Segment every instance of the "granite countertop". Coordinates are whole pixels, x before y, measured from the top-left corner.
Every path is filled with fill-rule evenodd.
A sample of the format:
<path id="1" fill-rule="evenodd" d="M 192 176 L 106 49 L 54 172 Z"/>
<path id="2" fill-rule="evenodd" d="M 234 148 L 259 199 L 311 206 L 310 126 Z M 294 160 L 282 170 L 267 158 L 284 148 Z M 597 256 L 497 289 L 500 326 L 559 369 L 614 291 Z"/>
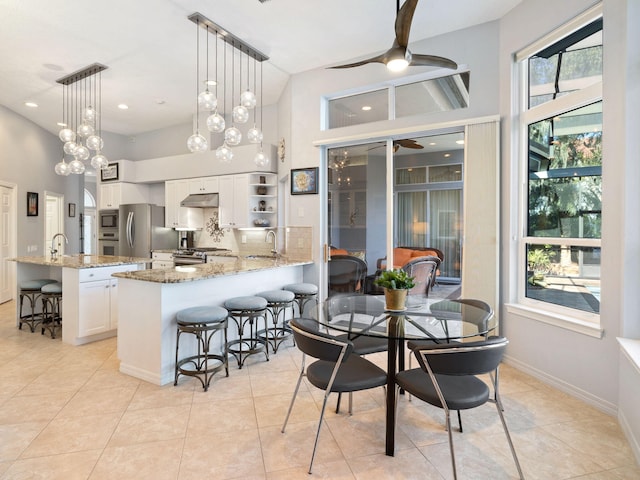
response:
<path id="1" fill-rule="evenodd" d="M 114 277 L 157 283 L 181 283 L 209 279 L 222 276 L 239 274 L 253 271 L 311 264 L 311 260 L 290 259 L 285 257 L 274 258 L 268 257 L 253 257 L 238 257 L 235 262 L 212 262 L 204 264 L 198 264 L 162 269 L 140 270 L 113 274 Z"/>
<path id="2" fill-rule="evenodd" d="M 94 255 L 74 254 L 76 255 L 64 255 L 53 258 L 50 256 L 25 256 L 9 259 L 9 261 L 14 261 L 20 263 L 25 263 L 49 266 L 80 269 L 89 268 L 94 268 L 132 264 L 147 263 L 151 263 L 151 258 L 128 257 L 120 256 Z"/>

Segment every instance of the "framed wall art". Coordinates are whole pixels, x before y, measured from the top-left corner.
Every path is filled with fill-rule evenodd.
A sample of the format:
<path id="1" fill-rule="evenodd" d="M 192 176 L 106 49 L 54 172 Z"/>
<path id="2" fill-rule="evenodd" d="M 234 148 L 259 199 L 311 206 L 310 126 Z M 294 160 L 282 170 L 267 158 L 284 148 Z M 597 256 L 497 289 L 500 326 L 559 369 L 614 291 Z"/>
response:
<path id="1" fill-rule="evenodd" d="M 312 168 L 291 169 L 291 195 L 310 194 L 318 194 L 318 167 L 314 167 Z"/>
<path id="2" fill-rule="evenodd" d="M 118 163 L 111 163 L 105 168 L 100 170 L 101 174 L 101 181 L 105 182 L 106 181 L 117 181 L 119 178 Z"/>
<path id="3" fill-rule="evenodd" d="M 27 192 L 27 216 L 38 216 L 38 193 L 34 192 Z"/>

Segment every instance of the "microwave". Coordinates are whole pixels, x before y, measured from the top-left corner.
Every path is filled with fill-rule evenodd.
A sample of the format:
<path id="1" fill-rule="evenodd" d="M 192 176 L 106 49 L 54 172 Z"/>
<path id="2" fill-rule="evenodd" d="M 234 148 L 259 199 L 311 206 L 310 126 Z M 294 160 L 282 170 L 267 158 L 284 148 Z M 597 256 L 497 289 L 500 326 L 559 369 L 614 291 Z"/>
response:
<path id="1" fill-rule="evenodd" d="M 118 210 L 104 210 L 100 212 L 100 227 L 104 229 L 118 229 L 119 225 L 118 224 Z"/>

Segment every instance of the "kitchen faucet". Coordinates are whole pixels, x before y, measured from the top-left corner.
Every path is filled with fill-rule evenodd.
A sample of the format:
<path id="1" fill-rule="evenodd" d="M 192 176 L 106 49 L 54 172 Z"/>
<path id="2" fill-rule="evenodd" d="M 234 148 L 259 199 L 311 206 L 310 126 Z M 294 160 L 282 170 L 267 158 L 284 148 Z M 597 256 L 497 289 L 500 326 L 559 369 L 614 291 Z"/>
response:
<path id="1" fill-rule="evenodd" d="M 279 255 L 278 254 L 277 245 L 277 239 L 276 232 L 273 230 L 269 230 L 266 235 L 265 240 L 265 242 L 269 241 L 271 236 L 273 237 L 272 242 L 273 240 L 273 248 L 270 252 L 275 256 Z"/>
<path id="2" fill-rule="evenodd" d="M 50 250 L 52 258 L 55 258 L 58 251 L 55 247 L 55 240 L 58 236 L 62 236 L 65 240 L 65 244 L 68 244 L 68 239 L 64 233 L 58 233 L 53 236 L 51 244 L 51 248 Z"/>

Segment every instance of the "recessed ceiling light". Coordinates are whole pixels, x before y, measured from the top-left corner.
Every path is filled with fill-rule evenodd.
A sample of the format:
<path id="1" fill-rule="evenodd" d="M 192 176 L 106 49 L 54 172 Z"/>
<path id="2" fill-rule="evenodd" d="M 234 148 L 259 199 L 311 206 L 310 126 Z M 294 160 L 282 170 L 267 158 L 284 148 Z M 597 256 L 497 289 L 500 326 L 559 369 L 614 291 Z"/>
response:
<path id="1" fill-rule="evenodd" d="M 456 142 L 454 143 L 461 145 L 463 145 L 465 143 L 464 140 L 456 140 Z"/>
<path id="2" fill-rule="evenodd" d="M 25 102 L 25 106 L 32 108 L 37 108 L 38 106 L 38 104 L 34 102 Z"/>
<path id="3" fill-rule="evenodd" d="M 212 86 L 218 85 L 217 84 L 216 80 L 210 79 L 204 81 L 205 85 Z"/>
<path id="4" fill-rule="evenodd" d="M 366 106 L 362 106 L 362 110 L 365 111 L 369 111 L 373 108 L 371 106 L 365 105 Z"/>
<path id="5" fill-rule="evenodd" d="M 166 103 L 164 99 L 156 99 L 155 102 L 156 104 L 161 105 L 165 104 Z"/>
<path id="6" fill-rule="evenodd" d="M 443 155 L 445 156 L 443 157 L 447 158 L 451 156 L 451 154 L 447 153 Z"/>
<path id="7" fill-rule="evenodd" d="M 120 104 L 119 103 L 118 108 L 122 110 L 127 110 L 129 108 L 128 105 L 124 104 Z"/>
<path id="8" fill-rule="evenodd" d="M 436 144 L 436 142 L 430 142 L 429 145 L 431 146 L 435 146 Z"/>
<path id="9" fill-rule="evenodd" d="M 66 127 L 67 125 L 66 123 L 62 122 L 57 122 L 57 125 L 61 127 Z"/>

